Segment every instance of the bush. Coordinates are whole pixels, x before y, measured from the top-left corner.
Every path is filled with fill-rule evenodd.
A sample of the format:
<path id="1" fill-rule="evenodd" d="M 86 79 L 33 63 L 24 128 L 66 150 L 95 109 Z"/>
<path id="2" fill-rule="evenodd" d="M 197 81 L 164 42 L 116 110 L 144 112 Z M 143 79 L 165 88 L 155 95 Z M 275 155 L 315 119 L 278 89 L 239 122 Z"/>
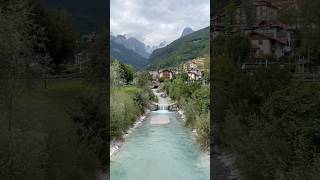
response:
<path id="1" fill-rule="evenodd" d="M 96 95 L 90 95 L 81 97 L 80 102 L 80 109 L 73 115 L 73 119 L 77 127 L 77 133 L 81 141 L 93 148 L 97 156 L 97 160 L 98 158 L 102 164 L 107 161 L 106 157 L 110 154 L 106 154 L 108 146 L 107 138 L 108 134 L 107 124 L 106 119 L 106 112 L 103 108 L 103 101 L 101 101 L 102 98 Z"/>
<path id="2" fill-rule="evenodd" d="M 202 148 L 207 149 L 210 147 L 210 115 L 209 113 L 198 116 L 197 115 L 196 120 L 195 126 L 197 133 L 197 138 L 198 142 L 202 145 Z"/>

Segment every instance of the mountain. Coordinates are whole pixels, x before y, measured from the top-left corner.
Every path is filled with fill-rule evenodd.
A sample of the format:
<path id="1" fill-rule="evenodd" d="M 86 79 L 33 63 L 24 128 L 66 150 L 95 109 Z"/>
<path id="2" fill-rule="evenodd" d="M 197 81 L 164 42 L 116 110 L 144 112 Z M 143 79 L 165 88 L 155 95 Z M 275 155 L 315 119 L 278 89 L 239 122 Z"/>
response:
<path id="1" fill-rule="evenodd" d="M 146 47 L 144 43 L 133 37 L 131 37 L 127 38 L 126 35 L 122 35 L 112 36 L 111 34 L 111 39 L 116 43 L 122 45 L 128 49 L 129 49 L 135 52 L 141 56 L 145 58 L 148 58 L 150 55 L 151 54 L 146 51 Z"/>
<path id="2" fill-rule="evenodd" d="M 108 14 L 109 10 L 107 4 L 108 2 L 104 0 L 96 0 L 92 1 L 86 0 L 41 0 L 45 7 L 57 9 L 65 9 L 70 13 L 71 13 L 76 24 L 77 28 L 80 32 L 82 34 L 87 34 L 95 31 L 95 32 L 100 30 L 103 26 L 107 25 Z"/>
<path id="3" fill-rule="evenodd" d="M 180 38 L 190 34 L 194 32 L 190 27 L 186 27 L 183 31 Z"/>
<path id="4" fill-rule="evenodd" d="M 167 44 L 167 42 L 165 41 L 161 42 L 160 44 L 156 46 L 152 46 L 152 47 L 148 45 L 146 48 L 146 50 L 150 55 L 154 50 L 165 47 Z"/>
<path id="5" fill-rule="evenodd" d="M 210 35 L 210 28 L 206 26 L 206 28 L 196 31 L 188 35 L 186 35 L 174 41 L 170 44 L 162 48 L 155 50 L 151 55 L 149 59 L 149 63 L 146 68 L 149 69 L 155 69 L 169 67 L 173 67 L 177 66 L 182 63 L 194 58 L 210 53 L 210 41 L 209 43 Z"/>
<path id="6" fill-rule="evenodd" d="M 134 68 L 138 70 L 145 66 L 147 64 L 148 60 L 140 55 L 134 51 L 125 47 L 124 45 L 117 43 L 115 37 L 111 37 L 110 40 L 110 54 L 112 59 L 115 59 L 120 61 L 124 63 L 132 65 Z"/>

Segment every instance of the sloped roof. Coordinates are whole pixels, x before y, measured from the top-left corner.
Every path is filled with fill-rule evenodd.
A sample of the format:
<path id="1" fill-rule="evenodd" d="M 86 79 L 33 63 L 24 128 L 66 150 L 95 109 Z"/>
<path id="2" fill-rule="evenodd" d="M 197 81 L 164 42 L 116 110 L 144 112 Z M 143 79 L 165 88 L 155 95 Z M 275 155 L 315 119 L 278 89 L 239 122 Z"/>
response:
<path id="1" fill-rule="evenodd" d="M 258 6 L 267 6 L 274 9 L 280 9 L 274 5 L 269 1 L 263 0 L 257 0 L 253 2 L 253 5 Z"/>
<path id="2" fill-rule="evenodd" d="M 272 37 L 268 36 L 264 34 L 253 31 L 252 33 L 251 31 L 250 35 L 249 33 L 250 37 L 255 36 L 259 36 L 263 38 L 275 41 L 276 43 L 283 44 L 284 44 L 285 46 L 286 42 L 284 42 L 280 39 L 276 38 L 276 39 Z"/>

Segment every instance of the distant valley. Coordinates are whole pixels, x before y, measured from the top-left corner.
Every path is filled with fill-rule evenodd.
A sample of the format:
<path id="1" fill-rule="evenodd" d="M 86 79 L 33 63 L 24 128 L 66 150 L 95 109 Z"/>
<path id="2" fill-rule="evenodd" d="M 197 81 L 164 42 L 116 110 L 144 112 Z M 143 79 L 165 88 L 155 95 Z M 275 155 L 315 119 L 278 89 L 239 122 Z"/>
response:
<path id="1" fill-rule="evenodd" d="M 125 35 L 110 35 L 110 48 L 111 58 L 116 59 L 128 64 L 130 64 L 136 69 L 140 69 L 147 65 L 148 64 L 148 60 L 153 51 L 157 49 L 165 47 L 167 45 L 165 41 L 161 42 L 159 45 L 153 46 L 145 45 L 144 43 L 133 37 L 128 37 Z"/>
<path id="2" fill-rule="evenodd" d="M 209 31 L 209 27 L 195 31 L 187 27 L 182 32 L 180 37 L 176 40 L 169 44 L 164 41 L 157 46 L 153 46 L 145 45 L 144 43 L 133 37 L 128 37 L 125 35 L 110 35 L 110 51 L 112 59 L 116 59 L 125 63 L 130 64 L 136 69 L 155 69 L 168 67 L 172 67 L 191 59 L 208 54 L 209 54 L 209 39 L 210 35 Z"/>

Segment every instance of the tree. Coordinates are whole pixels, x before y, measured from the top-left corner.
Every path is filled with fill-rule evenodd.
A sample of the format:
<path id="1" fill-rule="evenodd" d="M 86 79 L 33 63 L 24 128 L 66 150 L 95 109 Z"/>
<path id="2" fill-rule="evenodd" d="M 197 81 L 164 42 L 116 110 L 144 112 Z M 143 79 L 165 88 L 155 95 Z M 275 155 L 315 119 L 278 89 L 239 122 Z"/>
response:
<path id="1" fill-rule="evenodd" d="M 8 5 L 8 9 L 0 12 L 0 21 L 4 27 L 0 29 L 1 49 L 0 47 L 1 67 L 1 89 L 5 104 L 9 111 L 13 105 L 15 99 L 26 89 L 32 87 L 35 78 L 40 78 L 42 73 L 41 70 L 42 64 L 49 60 L 47 56 L 39 51 L 45 52 L 44 39 L 44 35 L 43 28 L 33 22 L 33 20 L 29 18 L 30 8 L 27 3 L 22 3 L 16 6 L 13 2 Z M 11 129 L 11 122 L 9 122 L 9 129 Z M 19 0 L 15 3 L 21 2 Z M 10 115 L 13 112 L 9 112 Z"/>
<path id="2" fill-rule="evenodd" d="M 74 28 L 74 23 L 71 15 L 65 10 L 53 10 L 55 9 L 47 10 L 42 9 L 39 6 L 37 13 L 38 13 L 37 18 L 38 23 L 44 27 L 48 37 L 48 41 L 46 42 L 46 46 L 52 59 L 50 63 L 51 67 L 57 72 L 59 71 L 60 65 L 64 63 L 71 62 L 74 58 L 75 48 L 75 44 L 77 36 L 77 32 Z"/>
<path id="3" fill-rule="evenodd" d="M 144 72 L 139 73 L 137 79 L 137 86 L 143 88 L 148 88 L 152 80 L 152 78 L 151 74 L 147 71 L 142 71 Z"/>
<path id="4" fill-rule="evenodd" d="M 131 65 L 123 63 L 120 62 L 120 65 L 123 72 L 122 77 L 126 82 L 127 84 L 133 80 L 134 70 L 134 69 Z"/>
<path id="5" fill-rule="evenodd" d="M 14 169 L 21 166 L 18 161 L 22 160 L 20 154 L 16 154 L 13 152 L 19 152 L 16 145 L 18 136 L 17 125 L 13 122 L 14 118 L 15 110 L 17 106 L 17 100 L 21 95 L 25 91 L 32 88 L 37 80 L 41 78 L 45 70 L 43 70 L 43 66 L 49 59 L 46 53 L 44 28 L 35 23 L 35 22 L 31 15 L 32 13 L 32 8 L 27 2 L 20 0 L 13 0 L 0 7 L 0 21 L 1 25 L 0 32 L 0 88 L 0 104 L 3 108 L 5 115 L 4 119 L 8 122 L 6 130 L 5 137 L 1 137 L 5 145 L 5 149 L 1 143 L 1 150 L 0 161 L 3 162 L 0 166 L 1 169 L 0 176 L 5 179 L 22 178 L 20 174 L 26 169 Z M 30 172 L 41 178 L 44 174 L 43 169 L 40 168 L 40 162 L 38 165 L 29 163 L 30 166 L 38 167 L 32 170 L 30 167 Z M 39 135 L 37 138 L 40 139 L 45 137 Z M 44 155 L 39 153 L 35 158 Z M 39 150 L 44 146 L 38 146 Z"/>
<path id="6" fill-rule="evenodd" d="M 279 14 L 281 21 L 294 27 L 296 31 L 295 36 L 295 42 L 296 53 L 299 55 L 307 56 L 310 60 L 317 64 L 320 63 L 319 59 L 320 55 L 319 47 L 320 41 L 319 31 L 320 29 L 320 24 L 318 20 L 320 17 L 318 10 L 320 7 L 320 1 L 304 0 L 296 0 L 293 6 L 289 6 L 281 10 Z"/>
<path id="7" fill-rule="evenodd" d="M 100 91 L 105 93 L 107 92 L 107 88 L 109 75 L 109 60 L 108 51 L 105 50 L 109 48 L 108 45 L 108 34 L 107 32 L 103 30 L 100 34 L 96 35 L 94 41 L 89 49 L 89 61 L 87 65 L 88 65 L 85 72 L 85 77 L 86 81 L 91 85 L 96 86 L 102 90 Z"/>
<path id="8" fill-rule="evenodd" d="M 110 82 L 111 88 L 115 88 L 119 86 L 124 84 L 125 82 L 124 78 L 123 80 L 123 75 L 124 73 L 122 67 L 121 69 L 121 65 L 119 61 L 114 61 L 111 63 L 110 72 Z"/>
<path id="9" fill-rule="evenodd" d="M 83 114 L 83 117 L 76 117 L 75 120 L 81 125 L 80 127 L 85 129 L 81 130 L 86 134 L 90 134 L 86 139 L 86 141 L 91 144 L 92 138 L 97 138 L 96 151 L 102 165 L 106 165 L 107 161 L 106 160 L 107 155 L 105 154 L 109 139 L 109 122 L 108 124 L 109 116 L 109 105 L 110 103 L 108 97 L 109 69 L 109 58 L 107 48 L 108 50 L 108 33 L 104 30 L 96 36 L 88 52 L 89 57 L 89 61 L 85 72 L 85 79 L 88 84 L 94 87 L 92 92 L 94 95 L 89 94 L 94 97 L 84 97 L 84 101 L 81 102 L 83 107 L 81 110 Z M 95 99 L 95 101 L 88 100 L 90 99 Z M 95 119 L 96 121 L 92 120 Z"/>

